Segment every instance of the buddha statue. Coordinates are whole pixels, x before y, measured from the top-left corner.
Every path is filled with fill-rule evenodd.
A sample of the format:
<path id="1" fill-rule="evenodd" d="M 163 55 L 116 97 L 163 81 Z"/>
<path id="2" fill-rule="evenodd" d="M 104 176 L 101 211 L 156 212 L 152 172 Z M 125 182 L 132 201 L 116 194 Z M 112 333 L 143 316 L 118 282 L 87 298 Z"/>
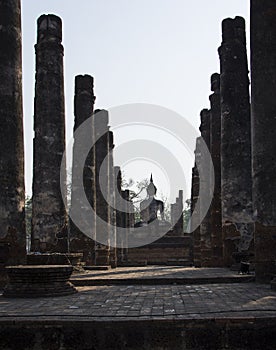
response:
<path id="1" fill-rule="evenodd" d="M 158 220 L 158 212 L 160 212 L 161 218 L 161 220 L 164 220 L 164 205 L 163 201 L 159 200 L 158 201 L 155 197 L 157 190 L 157 189 L 153 182 L 152 174 L 151 173 L 150 182 L 147 188 L 147 198 L 141 202 L 140 207 L 141 222 L 145 224 L 148 224 L 156 220 Z"/>

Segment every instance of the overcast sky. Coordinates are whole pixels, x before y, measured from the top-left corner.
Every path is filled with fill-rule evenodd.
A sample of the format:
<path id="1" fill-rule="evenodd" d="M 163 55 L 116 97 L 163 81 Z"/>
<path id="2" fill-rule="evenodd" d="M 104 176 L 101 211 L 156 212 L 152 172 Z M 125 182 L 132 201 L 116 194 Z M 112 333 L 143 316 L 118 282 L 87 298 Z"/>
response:
<path id="1" fill-rule="evenodd" d="M 199 125 L 199 114 L 201 109 L 209 107 L 210 83 L 210 74 L 219 71 L 219 62 L 217 50 L 221 42 L 221 21 L 227 17 L 244 16 L 249 29 L 249 0 L 121 0 L 49 0 L 45 1 L 29 0 L 22 0 L 23 68 L 24 98 L 25 151 L 26 161 L 26 193 L 31 194 L 34 84 L 35 59 L 34 48 L 36 40 L 36 20 L 42 14 L 54 13 L 63 19 L 63 34 L 65 78 L 66 116 L 66 131 L 68 140 L 72 137 L 73 123 L 73 105 L 74 77 L 79 74 L 91 74 L 95 80 L 96 108 L 105 108 L 132 103 L 148 103 L 164 107 L 176 112 L 191 123 L 197 129 Z M 155 183 L 161 192 L 167 196 L 166 176 L 158 171 L 158 165 L 150 161 L 143 164 L 138 162 L 123 166 L 126 177 L 143 178 L 153 171 Z M 154 129 L 149 132 L 129 129 L 125 132 L 129 139 L 138 137 L 137 133 L 149 135 L 145 138 L 162 141 L 165 148 L 177 156 L 177 145 L 164 134 L 157 135 Z M 115 145 L 124 142 L 124 134 L 115 131 Z M 190 173 L 193 160 L 183 157 L 183 163 Z M 186 199 L 190 195 L 187 191 Z M 112 118 L 110 123 L 112 128 Z"/>

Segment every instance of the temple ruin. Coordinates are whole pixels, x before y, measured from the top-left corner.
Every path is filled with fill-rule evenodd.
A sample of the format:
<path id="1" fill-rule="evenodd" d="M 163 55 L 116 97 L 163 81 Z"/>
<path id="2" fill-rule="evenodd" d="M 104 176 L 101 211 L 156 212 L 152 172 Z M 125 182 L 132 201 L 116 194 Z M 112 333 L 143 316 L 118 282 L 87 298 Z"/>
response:
<path id="1" fill-rule="evenodd" d="M 37 42 L 35 46 L 35 74 L 33 176 L 31 251 L 26 250 L 23 123 L 22 89 L 21 0 L 0 0 L 0 290 L 0 348 L 4 350 L 16 349 L 117 350 L 164 349 L 217 350 L 225 349 L 244 350 L 275 350 L 276 308 L 276 134 L 276 0 L 251 0 L 250 19 L 250 72 L 247 58 L 246 23 L 241 16 L 222 20 L 222 41 L 218 51 L 219 72 L 211 74 L 209 105 L 202 109 L 197 119 L 200 123 L 199 132 L 193 135 L 193 141 L 190 198 L 186 198 L 182 188 L 176 188 L 174 203 L 165 203 L 160 198 L 155 175 L 150 169 L 145 187 L 146 196 L 136 205 L 134 192 L 124 182 L 123 166 L 115 164 L 116 126 L 113 135 L 111 112 L 97 106 L 97 82 L 101 79 L 84 72 L 75 76 L 74 95 L 74 132 L 72 144 L 66 145 L 65 131 L 67 123 L 65 109 L 62 31 L 62 19 L 54 14 L 42 15 L 37 19 Z M 69 147 L 72 151 L 72 160 L 67 157 Z M 71 171 L 66 175 L 66 163 Z"/>
<path id="2" fill-rule="evenodd" d="M 274 152 L 275 146 L 274 127 L 275 100 L 273 96 L 275 88 L 275 50 L 270 45 L 270 39 L 276 32 L 274 17 L 275 4 L 268 1 L 263 4 L 251 0 L 251 76 L 252 84 L 250 93 L 245 30 L 245 20 L 241 17 L 223 19 L 222 25 L 222 43 L 218 50 L 221 71 L 211 76 L 210 106 L 200 112 L 200 135 L 195 141 L 195 164 L 192 171 L 191 208 L 193 233 L 184 232 L 183 217 L 183 190 L 179 190 L 175 203 L 170 203 L 171 221 L 164 220 L 162 201 L 155 198 L 156 190 L 152 176 L 147 189 L 148 197 L 141 203 L 140 220 L 135 222 L 133 211 L 133 206 L 128 189 L 122 189 L 122 170 L 114 163 L 113 151 L 116 146 L 116 138 L 110 128 L 108 110 L 95 108 L 94 78 L 89 74 L 75 76 L 74 112 L 75 116 L 70 211 L 62 195 L 66 191 L 65 158 L 65 109 L 62 32 L 62 20 L 54 14 L 42 15 L 37 22 L 37 29 L 34 116 L 34 149 L 31 252 L 40 254 L 65 253 L 81 254 L 85 266 L 112 267 L 140 264 L 161 264 L 192 265 L 199 267 L 233 267 L 243 261 L 250 263 L 255 267 L 257 280 L 269 282 L 275 273 L 275 253 L 276 199 L 274 175 L 275 165 Z M 1 145 L 3 150 L 0 160 L 0 213 L 0 262 L 2 266 L 23 262 L 26 256 L 25 248 L 24 199 L 24 156 L 23 152 L 20 1 L 2 1 L 0 5 L 1 20 L 0 45 L 4 47 L 7 42 L 11 42 L 10 49 L 0 52 Z M 152 231 L 162 227 L 168 229 L 163 237 L 143 247 L 129 248 L 127 242 L 137 227 Z M 85 134 L 91 146 L 88 152 L 83 166 L 78 155 L 87 152 L 86 147 L 77 141 L 77 133 L 82 123 L 87 123 Z M 212 201 L 206 213 L 204 205 L 211 195 Z M 80 217 L 83 227 L 79 227 L 74 217 Z M 120 227 L 126 229 L 124 235 L 117 235 Z M 85 194 L 83 198 L 81 191 L 82 186 Z"/>

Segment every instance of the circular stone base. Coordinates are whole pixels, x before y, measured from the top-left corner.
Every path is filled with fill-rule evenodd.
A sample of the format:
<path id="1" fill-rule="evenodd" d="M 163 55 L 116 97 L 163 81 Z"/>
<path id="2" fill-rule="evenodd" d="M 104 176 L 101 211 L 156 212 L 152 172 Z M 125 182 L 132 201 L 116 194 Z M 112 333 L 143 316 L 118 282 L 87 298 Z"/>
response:
<path id="1" fill-rule="evenodd" d="M 4 290 L 3 296 L 13 298 L 27 298 L 50 297 L 63 296 L 73 294 L 77 292 L 76 288 L 72 284 L 69 280 L 73 270 L 72 265 L 28 265 L 24 266 L 18 265 L 20 266 L 10 266 L 6 267 L 7 272 L 9 279 L 9 281 Z"/>

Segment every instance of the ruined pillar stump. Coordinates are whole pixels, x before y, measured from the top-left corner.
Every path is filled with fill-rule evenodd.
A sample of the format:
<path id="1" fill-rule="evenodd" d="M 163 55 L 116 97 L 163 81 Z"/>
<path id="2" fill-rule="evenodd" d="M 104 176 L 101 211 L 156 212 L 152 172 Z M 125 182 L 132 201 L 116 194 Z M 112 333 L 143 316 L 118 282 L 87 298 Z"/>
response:
<path id="1" fill-rule="evenodd" d="M 171 204 L 171 225 L 172 223 L 171 235 L 180 236 L 182 236 L 184 232 L 183 213 L 183 190 L 179 190 L 179 194 L 177 198 L 175 203 Z"/>
<path id="2" fill-rule="evenodd" d="M 3 296 L 10 298 L 28 298 L 51 297 L 63 296 L 73 294 L 78 292 L 69 280 L 73 270 L 72 265 L 27 265 L 25 266 L 10 266 L 6 267 L 9 279 L 9 281 L 4 290 Z"/>

